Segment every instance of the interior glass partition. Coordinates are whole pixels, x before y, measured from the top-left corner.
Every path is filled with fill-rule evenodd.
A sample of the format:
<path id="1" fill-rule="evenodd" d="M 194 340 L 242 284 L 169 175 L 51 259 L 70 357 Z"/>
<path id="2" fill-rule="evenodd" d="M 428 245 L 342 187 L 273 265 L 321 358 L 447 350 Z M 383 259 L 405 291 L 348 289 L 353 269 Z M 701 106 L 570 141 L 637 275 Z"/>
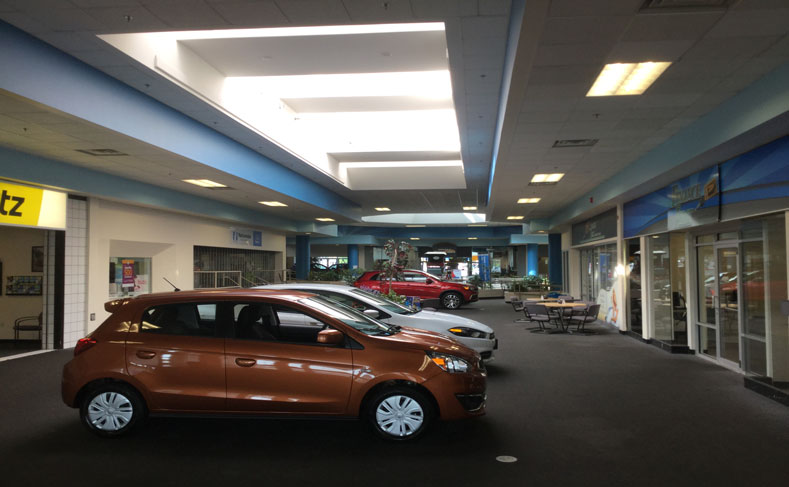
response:
<path id="1" fill-rule="evenodd" d="M 666 234 L 654 235 L 647 239 L 648 254 L 650 261 L 650 313 L 653 326 L 653 338 L 666 342 L 680 344 L 687 343 L 686 270 L 685 233 L 672 233 Z"/>
<path id="2" fill-rule="evenodd" d="M 628 330 L 638 334 L 642 333 L 642 311 L 641 278 L 641 253 L 640 238 L 626 240 L 627 258 L 626 272 L 628 289 Z"/>
<path id="3" fill-rule="evenodd" d="M 612 290 L 615 277 L 614 273 L 616 264 L 616 244 L 609 244 L 580 250 L 581 262 L 581 299 L 586 301 L 597 302 L 601 291 L 609 292 Z"/>

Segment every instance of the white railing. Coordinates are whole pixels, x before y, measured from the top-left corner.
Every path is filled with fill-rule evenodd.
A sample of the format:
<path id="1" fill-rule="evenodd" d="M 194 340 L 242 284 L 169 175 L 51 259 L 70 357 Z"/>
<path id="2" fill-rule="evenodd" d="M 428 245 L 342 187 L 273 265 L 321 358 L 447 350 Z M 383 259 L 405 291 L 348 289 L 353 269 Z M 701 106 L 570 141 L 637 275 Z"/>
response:
<path id="1" fill-rule="evenodd" d="M 247 288 L 261 285 L 286 282 L 288 273 L 284 270 L 262 270 L 251 272 L 235 271 L 194 271 L 194 289 L 209 288 Z"/>

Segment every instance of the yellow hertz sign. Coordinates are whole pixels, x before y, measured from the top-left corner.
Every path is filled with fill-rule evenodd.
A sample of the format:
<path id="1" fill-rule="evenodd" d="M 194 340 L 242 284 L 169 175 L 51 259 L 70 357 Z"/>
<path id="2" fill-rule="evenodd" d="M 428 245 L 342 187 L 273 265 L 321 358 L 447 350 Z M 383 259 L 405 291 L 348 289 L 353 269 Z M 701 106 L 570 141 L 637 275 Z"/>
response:
<path id="1" fill-rule="evenodd" d="M 0 225 L 13 225 L 59 229 L 66 229 L 66 209 L 67 197 L 65 193 L 11 184 L 0 181 Z"/>

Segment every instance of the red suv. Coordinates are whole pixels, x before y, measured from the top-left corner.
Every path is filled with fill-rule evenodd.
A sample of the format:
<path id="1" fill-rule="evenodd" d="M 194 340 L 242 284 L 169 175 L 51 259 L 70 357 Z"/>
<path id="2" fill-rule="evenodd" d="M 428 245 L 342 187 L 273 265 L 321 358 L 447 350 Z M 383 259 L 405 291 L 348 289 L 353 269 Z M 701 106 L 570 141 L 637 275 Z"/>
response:
<path id="1" fill-rule="evenodd" d="M 443 281 L 436 276 L 417 270 L 403 270 L 391 283 L 391 289 L 400 295 L 411 296 L 417 296 L 423 299 L 439 299 L 442 306 L 448 309 L 458 309 L 462 304 L 478 301 L 478 290 L 476 286 L 466 284 Z M 389 292 L 389 283 L 381 271 L 371 271 L 363 274 L 359 279 L 354 282 L 355 287 L 374 290 L 384 293 Z"/>

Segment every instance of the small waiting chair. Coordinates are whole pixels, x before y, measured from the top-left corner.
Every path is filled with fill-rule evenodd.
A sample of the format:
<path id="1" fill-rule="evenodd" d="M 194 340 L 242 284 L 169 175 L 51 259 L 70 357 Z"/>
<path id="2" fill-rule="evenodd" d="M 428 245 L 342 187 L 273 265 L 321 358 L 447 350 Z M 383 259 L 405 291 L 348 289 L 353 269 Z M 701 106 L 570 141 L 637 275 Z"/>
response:
<path id="1" fill-rule="evenodd" d="M 514 311 L 520 313 L 525 311 L 524 302 L 517 298 L 513 298 L 510 302 L 512 306 Z M 528 317 L 527 313 L 525 318 L 519 318 L 514 320 L 514 322 L 519 323 L 527 322 L 532 321 Z"/>
<path id="2" fill-rule="evenodd" d="M 583 314 L 574 315 L 569 318 L 569 324 L 576 324 L 576 330 L 572 332 L 587 335 L 595 334 L 595 331 L 585 329 L 585 324 L 595 322 L 599 313 L 600 308 L 600 304 L 594 304 L 589 306 Z"/>
<path id="3" fill-rule="evenodd" d="M 555 332 L 556 325 L 555 320 L 549 313 L 547 308 L 543 305 L 539 304 L 526 304 L 525 309 L 532 321 L 537 323 L 540 327 L 529 330 L 534 333 L 543 332 L 541 333 L 550 332 Z M 545 324 L 550 324 L 554 325 L 555 329 L 548 329 Z"/>

